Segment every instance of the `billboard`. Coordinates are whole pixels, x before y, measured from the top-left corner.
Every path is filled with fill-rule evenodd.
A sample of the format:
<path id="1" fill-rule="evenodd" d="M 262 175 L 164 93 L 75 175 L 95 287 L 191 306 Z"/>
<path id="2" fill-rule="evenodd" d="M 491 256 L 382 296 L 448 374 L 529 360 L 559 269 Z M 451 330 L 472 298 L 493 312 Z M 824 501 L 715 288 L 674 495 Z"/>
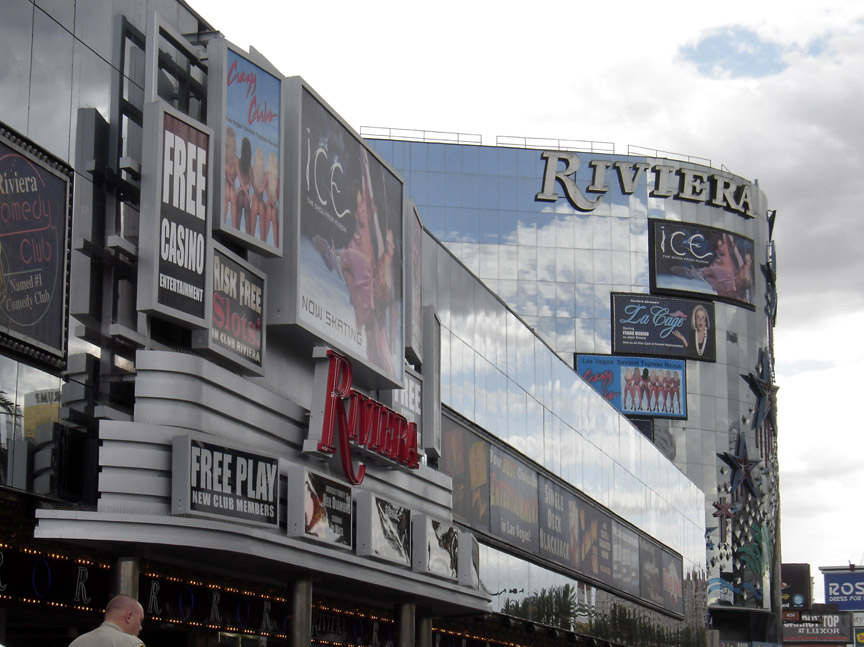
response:
<path id="1" fill-rule="evenodd" d="M 213 194 L 218 196 L 218 217 L 213 218 L 214 229 L 247 247 L 267 255 L 281 255 L 284 213 L 282 196 L 284 169 L 282 137 L 284 120 L 282 116 L 282 76 L 264 60 L 253 61 L 254 55 L 247 54 L 224 39 L 218 38 L 207 43 L 211 78 L 219 81 L 208 84 L 208 120 L 215 133 L 218 184 Z"/>
<path id="2" fill-rule="evenodd" d="M 538 478 L 536 471 L 495 446 L 490 446 L 490 530 L 491 534 L 517 547 L 536 555 L 539 551 Z"/>
<path id="3" fill-rule="evenodd" d="M 411 509 L 368 492 L 362 492 L 357 498 L 357 555 L 368 556 L 403 566 L 411 566 L 411 545 L 412 541 L 411 524 Z"/>
<path id="4" fill-rule="evenodd" d="M 352 532 L 354 499 L 352 487 L 298 465 L 290 465 L 287 470 L 288 492 L 293 493 L 286 502 L 287 532 L 288 536 L 302 538 L 346 549 L 352 548 Z"/>
<path id="5" fill-rule="evenodd" d="M 358 372 L 365 383 L 368 371 L 377 377 L 376 386 L 401 386 L 403 378 L 404 339 L 403 306 L 403 182 L 302 80 L 294 79 L 289 92 L 292 120 L 287 126 L 293 141 L 289 191 L 296 220 L 292 225 L 291 248 L 280 266 L 280 275 L 296 277 L 296 290 L 286 289 L 272 295 L 273 316 L 268 319 L 271 324 L 298 324 L 366 369 Z"/>
<path id="6" fill-rule="evenodd" d="M 214 242 L 213 249 L 213 279 L 211 313 L 211 322 L 209 330 L 194 331 L 192 339 L 192 347 L 205 349 L 225 359 L 246 372 L 259 375 L 263 374 L 263 358 L 266 334 L 264 299 L 266 295 L 264 274 L 224 247 Z"/>
<path id="7" fill-rule="evenodd" d="M 809 564 L 783 563 L 781 567 L 781 573 L 782 585 L 781 589 L 782 609 L 809 609 L 811 605 L 811 572 Z"/>
<path id="8" fill-rule="evenodd" d="M 833 612 L 826 613 L 810 611 L 801 611 L 799 622 L 783 622 L 783 643 L 810 643 L 847 644 L 853 642 L 852 614 L 848 612 Z"/>
<path id="9" fill-rule="evenodd" d="M 215 517 L 276 528 L 279 522 L 279 472 L 278 459 L 198 439 L 186 435 L 173 438 L 172 471 L 172 514 Z"/>
<path id="10" fill-rule="evenodd" d="M 683 294 L 697 294 L 741 305 L 753 309 L 755 301 L 755 269 L 753 240 L 728 231 L 703 225 L 665 220 L 649 219 L 650 261 L 651 292 Z"/>
<path id="11" fill-rule="evenodd" d="M 65 363 L 68 298 L 68 273 L 72 180 L 71 169 L 47 156 L 37 147 L 0 125 L 0 331 L 0 346 L 11 347 L 55 368 L 63 368 Z"/>
<path id="12" fill-rule="evenodd" d="M 142 179 L 139 257 L 138 308 L 190 327 L 210 327 L 208 291 L 212 288 L 211 269 L 210 207 L 211 203 L 211 130 L 158 101 L 145 106 L 144 117 L 145 147 Z"/>
<path id="13" fill-rule="evenodd" d="M 488 442 L 475 433 L 445 418 L 444 451 L 438 467 L 453 479 L 453 514 L 455 520 L 562 567 L 607 589 L 629 595 L 676 614 L 683 615 L 683 562 L 681 557 L 613 516 L 611 512 L 561 483 L 540 473 L 531 464 Z"/>
<path id="14" fill-rule="evenodd" d="M 639 357 L 623 357 L 603 355 L 578 355 L 576 357 L 578 374 L 604 397 L 615 408 L 625 414 L 645 416 L 687 419 L 686 362 L 682 360 Z"/>
<path id="15" fill-rule="evenodd" d="M 857 571 L 843 571 L 837 572 L 823 571 L 824 579 L 825 603 L 830 604 L 837 604 L 840 611 L 864 611 L 864 572 Z"/>
<path id="16" fill-rule="evenodd" d="M 677 357 L 694 360 L 716 362 L 715 320 L 713 303 L 657 295 L 612 293 L 611 298 L 613 353 L 621 355 L 643 355 Z"/>

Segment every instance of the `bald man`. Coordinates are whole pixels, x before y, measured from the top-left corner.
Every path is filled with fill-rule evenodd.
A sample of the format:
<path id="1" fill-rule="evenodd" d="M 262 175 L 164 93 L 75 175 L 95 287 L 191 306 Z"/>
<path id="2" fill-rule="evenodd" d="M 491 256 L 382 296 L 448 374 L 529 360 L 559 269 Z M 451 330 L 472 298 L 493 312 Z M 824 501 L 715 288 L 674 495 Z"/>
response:
<path id="1" fill-rule="evenodd" d="M 144 613 L 143 608 L 139 602 L 131 596 L 121 594 L 112 598 L 107 605 L 103 623 L 95 629 L 80 636 L 70 643 L 69 647 L 144 647 L 144 643 L 137 637 L 141 629 Z"/>

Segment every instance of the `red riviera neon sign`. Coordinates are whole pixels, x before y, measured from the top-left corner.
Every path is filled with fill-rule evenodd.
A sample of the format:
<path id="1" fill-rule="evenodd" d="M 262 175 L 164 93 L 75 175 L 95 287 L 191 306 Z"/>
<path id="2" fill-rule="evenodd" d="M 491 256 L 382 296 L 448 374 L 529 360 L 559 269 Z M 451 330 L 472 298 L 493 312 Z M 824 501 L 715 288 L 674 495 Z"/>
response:
<path id="1" fill-rule="evenodd" d="M 327 365 L 325 374 L 323 362 L 319 362 L 315 372 L 314 399 L 308 438 L 304 444 L 304 451 L 310 451 L 327 458 L 337 453 L 337 443 L 344 473 L 349 482 L 355 485 L 362 483 L 366 470 L 365 464 L 358 463 L 356 470 L 352 459 L 352 449 L 361 451 L 369 456 L 399 465 L 407 469 L 417 469 L 419 465 L 417 425 L 387 407 L 352 388 L 353 375 L 348 359 L 327 348 L 326 353 Z M 319 351 L 315 355 L 325 359 Z"/>

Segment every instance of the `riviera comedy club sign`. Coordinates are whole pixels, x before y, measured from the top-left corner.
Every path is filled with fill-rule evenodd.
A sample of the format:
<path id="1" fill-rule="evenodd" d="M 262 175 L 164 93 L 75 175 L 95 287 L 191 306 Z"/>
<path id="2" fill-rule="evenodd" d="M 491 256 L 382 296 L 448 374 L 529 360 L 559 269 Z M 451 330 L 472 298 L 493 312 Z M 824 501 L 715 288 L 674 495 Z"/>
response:
<path id="1" fill-rule="evenodd" d="M 329 349 L 318 348 L 315 352 L 316 363 L 313 387 L 313 402 L 308 436 L 303 450 L 327 459 L 339 453 L 345 476 L 352 485 L 359 485 L 365 477 L 366 465 L 360 462 L 356 467 L 351 453 L 357 452 L 367 458 L 407 469 L 418 469 L 419 463 L 417 425 L 391 409 L 352 388 L 353 376 L 350 362 L 344 357 Z"/>

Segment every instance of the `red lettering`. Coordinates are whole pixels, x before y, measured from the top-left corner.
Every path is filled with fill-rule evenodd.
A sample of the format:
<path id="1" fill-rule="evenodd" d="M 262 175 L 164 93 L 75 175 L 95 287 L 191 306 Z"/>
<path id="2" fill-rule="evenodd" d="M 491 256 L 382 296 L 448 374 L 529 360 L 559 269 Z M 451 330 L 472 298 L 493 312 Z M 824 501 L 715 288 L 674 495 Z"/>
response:
<path id="1" fill-rule="evenodd" d="M 329 359 L 326 391 L 322 421 L 321 439 L 317 445 L 317 450 L 324 454 L 332 455 L 336 453 L 336 435 L 338 431 L 339 453 L 346 478 L 354 485 L 358 485 L 364 480 L 366 465 L 360 462 L 355 470 L 351 455 L 352 446 L 363 448 L 372 453 L 414 469 L 419 468 L 419 459 L 417 426 L 392 410 L 351 388 L 353 376 L 350 364 L 347 359 L 329 349 L 326 354 Z"/>

